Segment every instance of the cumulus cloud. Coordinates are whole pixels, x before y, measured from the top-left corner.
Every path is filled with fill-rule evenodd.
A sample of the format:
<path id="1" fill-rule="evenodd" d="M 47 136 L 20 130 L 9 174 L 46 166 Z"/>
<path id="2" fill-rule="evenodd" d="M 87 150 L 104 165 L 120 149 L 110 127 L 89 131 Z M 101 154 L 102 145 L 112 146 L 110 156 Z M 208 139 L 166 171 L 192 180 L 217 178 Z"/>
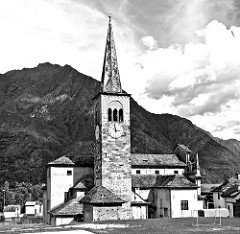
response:
<path id="1" fill-rule="evenodd" d="M 198 114 L 202 115 L 209 112 L 213 113 L 220 111 L 222 106 L 232 99 L 239 98 L 239 90 L 238 90 L 240 71 L 240 28 L 234 27 L 227 29 L 225 25 L 217 21 L 212 21 L 207 27 L 197 32 L 198 35 L 204 38 L 205 43 L 200 43 L 196 44 L 190 43 L 181 48 L 170 47 L 165 49 L 160 49 L 153 51 L 149 51 L 142 58 L 141 62 L 149 74 L 154 73 L 149 79 L 145 91 L 146 95 L 150 98 L 156 99 L 160 99 L 164 96 L 173 97 L 172 105 L 179 109 L 179 114 L 186 116 L 190 116 Z M 150 61 L 155 61 L 152 65 Z"/>
<path id="2" fill-rule="evenodd" d="M 156 49 L 157 47 L 157 41 L 151 36 L 144 36 L 146 37 L 142 37 L 141 40 L 141 41 L 145 47 L 146 46 L 148 49 L 153 50 L 151 49 Z"/>

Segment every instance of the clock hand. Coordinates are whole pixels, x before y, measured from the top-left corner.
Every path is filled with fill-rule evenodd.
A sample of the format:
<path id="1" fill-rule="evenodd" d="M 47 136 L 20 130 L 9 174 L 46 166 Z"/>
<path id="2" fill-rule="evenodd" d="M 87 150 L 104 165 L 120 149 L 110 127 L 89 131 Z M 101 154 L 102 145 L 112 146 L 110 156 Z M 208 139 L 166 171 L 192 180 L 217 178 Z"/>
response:
<path id="1" fill-rule="evenodd" d="M 114 122 L 114 126 L 115 132 L 117 132 L 116 125 Z"/>

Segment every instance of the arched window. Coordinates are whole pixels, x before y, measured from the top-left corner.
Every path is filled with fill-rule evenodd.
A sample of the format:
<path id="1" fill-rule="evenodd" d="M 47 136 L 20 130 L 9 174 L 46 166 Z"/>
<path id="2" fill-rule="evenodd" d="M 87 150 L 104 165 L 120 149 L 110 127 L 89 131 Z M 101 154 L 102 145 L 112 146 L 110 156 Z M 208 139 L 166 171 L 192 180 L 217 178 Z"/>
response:
<path id="1" fill-rule="evenodd" d="M 123 109 L 120 109 L 119 112 L 119 122 L 123 122 L 124 118 L 123 117 Z"/>
<path id="2" fill-rule="evenodd" d="M 110 107 L 108 110 L 108 121 L 112 121 L 112 109 Z"/>
<path id="3" fill-rule="evenodd" d="M 117 109 L 114 109 L 113 114 L 113 121 L 118 121 L 118 113 Z"/>

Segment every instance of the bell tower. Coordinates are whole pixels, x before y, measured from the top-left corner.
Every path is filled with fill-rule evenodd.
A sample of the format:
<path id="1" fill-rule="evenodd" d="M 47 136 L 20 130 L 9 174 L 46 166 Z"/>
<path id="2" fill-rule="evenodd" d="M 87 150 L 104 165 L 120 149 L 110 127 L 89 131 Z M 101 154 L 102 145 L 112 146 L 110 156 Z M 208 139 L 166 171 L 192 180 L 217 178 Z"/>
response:
<path id="1" fill-rule="evenodd" d="M 108 29 L 106 43 L 103 66 L 100 92 L 94 97 L 94 117 L 95 139 L 95 151 L 94 166 L 95 186 L 103 186 L 122 199 L 126 201 L 119 210 L 119 219 L 132 219 L 132 210 L 130 206 L 132 189 L 131 178 L 131 154 L 130 125 L 130 95 L 123 92 L 121 85 L 116 52 L 112 28 L 111 17 L 109 17 Z"/>

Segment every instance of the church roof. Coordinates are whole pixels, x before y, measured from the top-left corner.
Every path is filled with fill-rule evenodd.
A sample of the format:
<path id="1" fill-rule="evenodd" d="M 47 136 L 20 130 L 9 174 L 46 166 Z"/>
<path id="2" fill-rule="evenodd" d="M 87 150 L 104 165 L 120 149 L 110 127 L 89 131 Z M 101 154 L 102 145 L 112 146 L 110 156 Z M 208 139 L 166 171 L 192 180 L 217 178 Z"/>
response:
<path id="1" fill-rule="evenodd" d="M 121 204 L 125 202 L 124 200 L 117 196 L 109 190 L 106 188 L 102 186 L 94 186 L 80 201 L 81 203 L 92 204 L 106 204 L 104 205 L 111 204 Z"/>
<path id="2" fill-rule="evenodd" d="M 186 167 L 186 164 L 178 159 L 178 157 L 174 154 L 131 154 L 131 161 L 132 167 L 145 167 L 164 168 L 182 167 L 182 168 Z"/>
<path id="3" fill-rule="evenodd" d="M 72 188 L 74 189 L 81 190 L 88 190 L 92 188 L 94 184 L 93 174 L 88 174 L 90 175 L 87 175 L 83 177 L 78 181 L 76 182 Z"/>
<path id="4" fill-rule="evenodd" d="M 75 164 L 71 161 L 73 160 L 71 160 L 66 156 L 61 156 L 61 157 L 47 164 L 51 166 L 52 165 L 71 165 L 71 166 Z"/>
<path id="5" fill-rule="evenodd" d="M 108 31 L 107 34 L 105 51 L 103 67 L 102 73 L 101 84 L 101 90 L 102 92 L 113 93 L 122 93 L 122 90 L 121 85 L 119 72 L 117 58 L 115 44 L 113 37 L 113 34 L 111 21 L 111 17 L 109 17 Z"/>
<path id="6" fill-rule="evenodd" d="M 135 188 L 170 188 L 175 189 L 173 188 L 184 189 L 194 189 L 198 187 L 197 185 L 189 181 L 185 176 L 179 175 L 132 175 L 132 186 Z"/>
<path id="7" fill-rule="evenodd" d="M 79 202 L 81 199 L 81 197 L 77 197 L 77 198 L 72 199 L 66 202 L 61 204 L 50 211 L 51 214 L 64 216 L 65 215 L 73 215 L 82 214 L 83 212 L 83 204 L 79 203 Z"/>

